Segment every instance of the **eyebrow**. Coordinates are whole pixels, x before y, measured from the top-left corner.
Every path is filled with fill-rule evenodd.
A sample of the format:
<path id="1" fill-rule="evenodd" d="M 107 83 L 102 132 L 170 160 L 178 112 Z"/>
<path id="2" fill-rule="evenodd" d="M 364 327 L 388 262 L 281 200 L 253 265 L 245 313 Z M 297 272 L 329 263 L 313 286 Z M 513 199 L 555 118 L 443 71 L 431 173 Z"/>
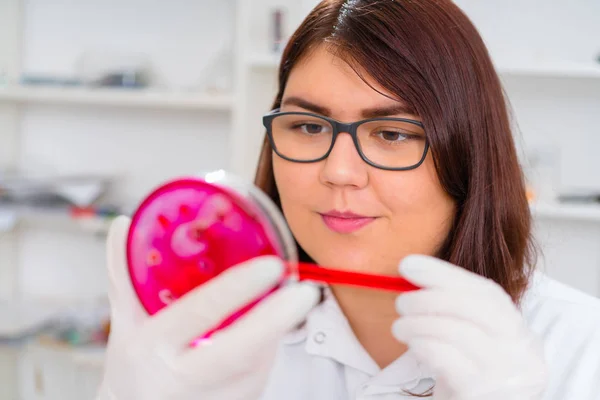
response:
<path id="1" fill-rule="evenodd" d="M 414 109 L 405 104 L 398 102 L 399 103 L 388 106 L 368 108 L 360 111 L 363 118 L 377 118 L 398 115 L 417 115 Z M 315 113 L 329 117 L 331 117 L 331 110 L 328 108 L 311 102 L 296 96 L 292 96 L 284 99 L 281 106 L 295 106 L 306 110 Z"/>

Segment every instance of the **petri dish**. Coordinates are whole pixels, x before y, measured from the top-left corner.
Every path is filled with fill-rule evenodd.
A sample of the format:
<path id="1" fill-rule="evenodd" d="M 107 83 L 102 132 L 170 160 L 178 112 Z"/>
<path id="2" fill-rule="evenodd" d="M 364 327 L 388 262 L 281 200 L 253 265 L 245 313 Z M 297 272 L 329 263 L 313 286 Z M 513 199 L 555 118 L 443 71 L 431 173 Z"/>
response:
<path id="1" fill-rule="evenodd" d="M 227 317 L 211 330 L 200 335 L 193 345 L 209 340 L 214 333 L 229 326 L 263 299 L 289 280 L 297 277 L 294 268 L 299 260 L 295 243 L 282 214 L 269 197 L 254 185 L 224 171 L 220 170 L 194 176 L 172 179 L 156 187 L 139 205 L 133 214 L 127 240 L 127 261 L 130 275 L 134 289 L 142 305 L 149 315 L 153 315 L 194 289 L 204 284 L 235 265 L 259 256 L 274 255 L 284 259 L 289 267 L 288 272 L 276 286 L 239 310 Z"/>

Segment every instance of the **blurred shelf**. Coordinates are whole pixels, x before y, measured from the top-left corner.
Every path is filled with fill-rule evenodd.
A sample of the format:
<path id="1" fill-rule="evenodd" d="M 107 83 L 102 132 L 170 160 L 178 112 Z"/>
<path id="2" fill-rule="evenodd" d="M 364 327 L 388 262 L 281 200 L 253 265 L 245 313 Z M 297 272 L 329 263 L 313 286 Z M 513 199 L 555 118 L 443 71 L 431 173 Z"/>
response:
<path id="1" fill-rule="evenodd" d="M 521 65 L 517 64 L 512 65 L 509 63 L 506 64 L 502 63 L 498 65 L 498 70 L 501 75 L 510 76 L 550 77 L 559 78 L 583 78 L 600 79 L 600 63 L 553 62 L 533 64 L 525 64 Z"/>
<path id="2" fill-rule="evenodd" d="M 26 226 L 47 226 L 59 229 L 69 229 L 78 230 L 85 233 L 102 236 L 107 234 L 109 229 L 112 218 L 96 217 L 72 217 L 65 213 L 43 212 L 41 211 L 28 213 L 20 216 L 20 222 Z"/>
<path id="3" fill-rule="evenodd" d="M 31 300 L 29 301 L 12 301 L 8 302 L 4 301 L 0 302 L 0 319 L 2 322 L 0 325 L 0 343 L 7 344 L 6 340 L 13 340 L 17 341 L 35 334 L 40 330 L 48 326 L 52 321 L 58 317 L 66 304 L 62 302 L 38 301 Z"/>
<path id="4" fill-rule="evenodd" d="M 3 210 L 2 221 L 0 225 L 0 233 L 10 231 L 18 225 L 33 227 L 50 227 L 54 229 L 66 229 L 75 230 L 95 235 L 103 236 L 107 234 L 112 220 L 110 217 L 95 216 L 74 216 L 65 210 L 57 210 L 35 209 L 23 209 L 7 212 Z"/>
<path id="5" fill-rule="evenodd" d="M 79 366 L 87 366 L 99 368 L 103 367 L 107 347 L 99 345 L 82 345 L 76 346 L 55 340 L 54 338 L 42 335 L 28 345 L 30 350 L 34 349 L 40 351 L 51 351 L 57 353 L 61 353 L 68 357 L 72 362 Z"/>
<path id="6" fill-rule="evenodd" d="M 253 55 L 249 58 L 249 63 L 250 67 L 260 69 L 277 69 L 281 60 L 281 54 L 267 53 L 262 54 L 258 53 Z"/>
<path id="7" fill-rule="evenodd" d="M 563 204 L 534 204 L 530 207 L 534 216 L 540 219 L 550 219 L 567 220 L 600 223 L 600 204 L 571 204 L 567 205 Z"/>
<path id="8" fill-rule="evenodd" d="M 97 397 L 98 390 L 102 382 L 106 347 L 94 344 L 74 346 L 41 337 L 40 339 L 29 344 L 26 349 L 26 358 L 30 367 L 22 371 L 22 380 L 30 387 L 36 388 L 35 397 L 26 396 L 22 398 L 49 399 L 92 399 Z M 43 382 L 42 386 L 37 382 Z"/>
<path id="9" fill-rule="evenodd" d="M 68 87 L 16 86 L 0 87 L 0 102 L 33 103 L 110 106 L 138 108 L 156 108 L 180 110 L 198 110 L 229 111 L 232 107 L 232 99 L 230 95 L 222 94 L 208 94 L 184 92 L 170 92 L 151 89 L 125 89 L 103 88 Z"/>

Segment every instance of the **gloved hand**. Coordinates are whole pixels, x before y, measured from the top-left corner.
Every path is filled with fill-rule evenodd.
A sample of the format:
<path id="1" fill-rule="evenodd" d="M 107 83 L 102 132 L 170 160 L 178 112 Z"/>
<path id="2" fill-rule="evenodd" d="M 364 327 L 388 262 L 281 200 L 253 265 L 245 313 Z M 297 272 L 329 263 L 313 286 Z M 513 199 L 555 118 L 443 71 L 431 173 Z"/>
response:
<path id="1" fill-rule="evenodd" d="M 283 264 L 274 257 L 258 258 L 229 270 L 188 294 L 153 316 L 148 316 L 139 303 L 127 272 L 125 247 L 129 221 L 127 217 L 119 217 L 112 224 L 108 239 L 108 268 L 110 284 L 111 330 L 105 363 L 105 375 L 98 394 L 97 400 L 213 400 L 255 399 L 260 395 L 268 377 L 280 337 L 303 320 L 319 299 L 319 290 L 311 284 L 292 284 L 273 293 L 232 325 L 212 337 L 212 343 L 192 348 L 187 345 L 202 333 L 213 327 L 227 316 L 272 288 L 283 274 Z"/>
<path id="2" fill-rule="evenodd" d="M 404 259 L 399 268 L 401 275 L 425 289 L 400 295 L 396 301 L 396 308 L 401 317 L 393 325 L 392 332 L 396 338 L 407 345 L 421 362 L 431 368 L 436 376 L 434 391 L 434 400 L 469 400 L 473 399 L 498 400 L 532 400 L 541 398 L 545 388 L 547 373 L 540 344 L 528 330 L 520 313 L 508 294 L 496 283 L 481 276 L 435 258 L 423 256 L 409 256 Z"/>

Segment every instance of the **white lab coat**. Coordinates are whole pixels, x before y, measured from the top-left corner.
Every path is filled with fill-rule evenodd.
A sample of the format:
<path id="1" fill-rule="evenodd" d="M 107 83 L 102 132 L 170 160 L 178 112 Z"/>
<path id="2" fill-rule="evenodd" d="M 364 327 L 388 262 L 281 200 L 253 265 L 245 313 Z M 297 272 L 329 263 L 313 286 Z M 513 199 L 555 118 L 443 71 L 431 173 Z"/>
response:
<path id="1" fill-rule="evenodd" d="M 304 327 L 288 335 L 281 344 L 271 376 L 261 400 L 346 400 L 355 399 L 390 400 L 412 398 L 402 392 L 422 393 L 433 386 L 432 374 L 424 365 L 420 365 L 409 350 L 386 368 L 380 369 L 357 341 L 340 309 L 331 295 L 327 300 L 310 314 Z M 522 312 L 530 328 L 542 338 L 550 371 L 549 385 L 543 400 L 600 400 L 600 299 L 590 296 L 561 284 L 538 272 L 522 303 Z"/>

